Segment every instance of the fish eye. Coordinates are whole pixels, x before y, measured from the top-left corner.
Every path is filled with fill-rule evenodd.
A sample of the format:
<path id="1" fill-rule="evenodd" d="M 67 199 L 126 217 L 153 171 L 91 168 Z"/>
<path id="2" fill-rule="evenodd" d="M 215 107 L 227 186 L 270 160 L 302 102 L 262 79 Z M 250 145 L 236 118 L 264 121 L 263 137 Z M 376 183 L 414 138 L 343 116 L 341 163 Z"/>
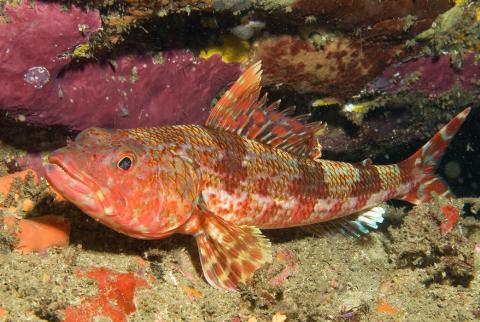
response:
<path id="1" fill-rule="evenodd" d="M 119 168 L 126 171 L 130 169 L 133 163 L 133 161 L 131 157 L 127 156 L 124 156 L 117 164 L 118 168 Z"/>

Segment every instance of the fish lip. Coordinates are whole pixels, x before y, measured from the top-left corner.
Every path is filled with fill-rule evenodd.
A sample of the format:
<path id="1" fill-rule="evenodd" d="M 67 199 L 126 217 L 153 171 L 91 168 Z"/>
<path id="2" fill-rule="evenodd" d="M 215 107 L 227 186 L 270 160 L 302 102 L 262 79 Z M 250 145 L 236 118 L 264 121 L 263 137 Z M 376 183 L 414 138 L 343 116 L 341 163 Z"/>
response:
<path id="1" fill-rule="evenodd" d="M 98 193 L 102 193 L 99 188 L 94 181 L 88 178 L 81 178 L 75 174 L 75 168 L 72 170 L 65 166 L 64 162 L 55 155 L 50 155 L 48 158 L 48 162 L 45 166 L 46 174 L 46 178 L 49 183 L 55 188 L 58 181 L 55 177 L 66 177 L 72 181 L 76 184 L 76 186 L 66 183 L 61 184 L 64 186 L 68 186 L 69 189 L 73 190 L 75 195 L 85 195 Z M 69 197 L 70 194 L 63 191 L 59 189 L 59 192 L 72 202 L 77 205 L 77 198 Z M 97 196 L 91 196 L 95 201 L 102 209 L 106 209 L 104 203 Z M 62 180 L 65 182 L 66 180 Z"/>
<path id="2" fill-rule="evenodd" d="M 87 187 L 89 186 L 80 178 L 76 175 L 74 171 L 69 171 L 67 167 L 64 165 L 65 164 L 53 156 L 49 156 L 47 165 L 50 165 L 58 167 L 62 172 L 75 181 L 84 185 Z"/>
<path id="3" fill-rule="evenodd" d="M 56 187 L 56 184 L 52 183 L 56 181 L 56 180 L 51 178 L 54 176 L 58 176 L 59 171 L 62 175 L 67 177 L 76 183 L 82 185 L 80 186 L 89 192 L 83 191 L 79 191 L 79 189 L 75 189 L 74 188 L 75 192 L 84 194 L 90 192 L 92 192 L 92 189 L 82 181 L 78 179 L 65 169 L 65 167 L 60 165 L 61 164 L 53 163 L 48 163 L 45 168 L 46 170 L 46 177 L 50 184 L 54 187 Z M 63 191 L 58 191 L 61 192 L 63 195 Z"/>

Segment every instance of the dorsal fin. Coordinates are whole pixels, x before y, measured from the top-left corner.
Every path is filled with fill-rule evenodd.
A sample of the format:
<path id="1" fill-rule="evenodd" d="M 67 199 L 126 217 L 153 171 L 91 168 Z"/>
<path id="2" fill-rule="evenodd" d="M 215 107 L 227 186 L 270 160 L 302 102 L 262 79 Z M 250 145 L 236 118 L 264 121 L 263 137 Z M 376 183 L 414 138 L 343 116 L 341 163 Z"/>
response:
<path id="1" fill-rule="evenodd" d="M 265 108 L 267 98 L 266 94 L 260 98 L 261 64 L 257 62 L 248 68 L 233 85 L 229 90 L 227 90 L 212 110 L 206 122 L 206 126 L 223 129 L 269 145 L 298 155 L 309 156 L 311 152 L 315 150 L 314 155 L 318 156 L 321 151 L 316 137 L 325 130 L 325 125 L 319 122 L 304 124 L 305 116 L 289 117 L 295 108 L 288 108 L 283 111 L 277 111 L 280 101 L 274 102 Z"/>

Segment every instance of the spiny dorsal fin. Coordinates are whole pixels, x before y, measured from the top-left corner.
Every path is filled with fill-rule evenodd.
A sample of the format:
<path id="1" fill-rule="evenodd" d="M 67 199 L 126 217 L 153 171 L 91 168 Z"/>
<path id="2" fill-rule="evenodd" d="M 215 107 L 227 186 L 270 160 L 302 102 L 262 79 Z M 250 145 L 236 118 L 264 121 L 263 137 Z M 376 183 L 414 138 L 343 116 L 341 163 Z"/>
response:
<path id="1" fill-rule="evenodd" d="M 294 110 L 293 106 L 282 111 L 277 111 L 280 101 L 276 101 L 265 108 L 267 98 L 266 94 L 260 98 L 261 64 L 257 62 L 246 70 L 233 85 L 221 98 L 212 110 L 206 122 L 206 126 L 223 129 L 269 145 L 298 155 L 307 156 L 312 154 L 317 157 L 322 154 L 316 137 L 325 130 L 325 125 L 319 122 L 304 124 L 305 116 L 289 117 Z"/>

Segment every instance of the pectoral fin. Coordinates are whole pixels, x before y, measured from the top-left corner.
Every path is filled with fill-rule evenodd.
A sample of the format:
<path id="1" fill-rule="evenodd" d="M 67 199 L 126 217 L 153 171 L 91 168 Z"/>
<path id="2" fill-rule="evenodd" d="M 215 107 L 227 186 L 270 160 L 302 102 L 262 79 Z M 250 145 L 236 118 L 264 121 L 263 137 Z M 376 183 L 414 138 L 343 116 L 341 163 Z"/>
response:
<path id="1" fill-rule="evenodd" d="M 261 232 L 258 228 L 250 226 L 240 226 L 222 219 L 207 210 L 202 210 L 198 217 L 198 231 L 195 235 L 199 251 L 203 272 L 208 282 L 213 286 L 221 289 L 236 290 L 239 283 L 245 283 L 252 278 L 254 272 L 265 264 L 271 261 L 271 246 L 269 241 Z"/>

